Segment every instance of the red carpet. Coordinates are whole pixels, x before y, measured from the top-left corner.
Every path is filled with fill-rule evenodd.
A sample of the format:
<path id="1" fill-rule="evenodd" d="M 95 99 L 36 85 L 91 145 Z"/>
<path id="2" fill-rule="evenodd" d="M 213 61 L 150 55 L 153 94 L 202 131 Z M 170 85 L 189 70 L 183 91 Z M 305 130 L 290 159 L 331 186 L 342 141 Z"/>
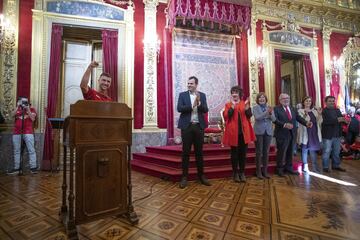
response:
<path id="1" fill-rule="evenodd" d="M 136 171 L 157 177 L 173 181 L 179 181 L 182 174 L 181 163 L 182 145 L 175 145 L 172 146 L 146 147 L 146 153 L 134 153 L 131 161 L 132 169 Z M 230 157 L 230 147 L 222 147 L 218 144 L 204 144 L 203 152 L 204 156 L 204 170 L 207 177 L 211 179 L 214 178 L 220 178 L 229 177 L 232 175 L 232 171 Z M 254 175 L 256 170 L 255 159 L 255 148 L 253 144 L 249 144 L 247 158 L 246 168 L 245 172 L 247 176 Z M 275 147 L 271 145 L 269 157 L 269 171 L 270 173 L 274 172 L 276 164 L 276 158 L 275 160 L 276 151 Z M 192 180 L 196 179 L 197 175 L 195 158 L 193 152 L 191 153 L 190 160 L 189 179 Z M 298 165 L 302 163 L 296 161 L 297 157 L 294 157 L 294 169 L 297 169 Z"/>

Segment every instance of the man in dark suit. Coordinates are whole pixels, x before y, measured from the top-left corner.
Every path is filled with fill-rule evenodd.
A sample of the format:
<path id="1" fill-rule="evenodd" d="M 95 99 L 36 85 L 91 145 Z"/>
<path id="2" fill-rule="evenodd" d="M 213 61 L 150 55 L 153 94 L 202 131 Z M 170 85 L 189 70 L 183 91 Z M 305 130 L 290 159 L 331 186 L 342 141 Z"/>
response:
<path id="1" fill-rule="evenodd" d="M 188 91 L 181 92 L 179 96 L 177 107 L 178 112 L 180 112 L 180 116 L 178 124 L 178 128 L 181 129 L 181 135 L 183 144 L 182 147 L 183 152 L 182 155 L 182 177 L 180 183 L 180 188 L 185 188 L 187 185 L 189 162 L 190 153 L 192 144 L 194 144 L 197 172 L 200 182 L 205 185 L 210 186 L 209 182 L 205 176 L 203 170 L 203 150 L 202 152 L 203 144 L 205 123 L 204 114 L 208 112 L 208 108 L 205 94 L 201 92 L 197 91 L 198 81 L 196 77 L 193 76 L 189 78 L 187 83 Z"/>
<path id="2" fill-rule="evenodd" d="M 299 173 L 293 170 L 292 160 L 293 154 L 293 146 L 296 139 L 296 121 L 308 127 L 312 126 L 312 122 L 306 122 L 306 120 L 299 116 L 297 111 L 293 107 L 289 106 L 290 102 L 290 96 L 284 93 L 280 93 L 279 100 L 280 104 L 274 108 L 274 114 L 276 118 L 275 122 L 275 128 L 274 137 L 276 138 L 277 152 L 276 160 L 277 162 L 277 174 L 282 177 L 284 176 L 284 173 L 287 173 L 295 175 L 299 175 Z M 283 163 L 285 159 L 285 166 Z"/>

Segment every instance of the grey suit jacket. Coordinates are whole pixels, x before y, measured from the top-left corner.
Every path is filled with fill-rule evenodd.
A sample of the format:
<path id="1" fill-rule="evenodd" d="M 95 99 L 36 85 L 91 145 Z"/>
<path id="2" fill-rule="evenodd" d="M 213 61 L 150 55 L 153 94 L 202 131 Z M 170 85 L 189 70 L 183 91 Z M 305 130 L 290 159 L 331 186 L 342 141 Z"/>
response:
<path id="1" fill-rule="evenodd" d="M 276 120 L 274 113 L 270 115 L 267 110 L 268 110 L 268 106 L 267 105 L 266 110 L 264 113 L 262 110 L 260 106 L 261 105 L 255 105 L 252 109 L 253 115 L 255 119 L 254 129 L 255 135 L 264 135 L 265 133 L 270 136 L 274 135 L 273 134 L 272 123 L 273 122 Z"/>

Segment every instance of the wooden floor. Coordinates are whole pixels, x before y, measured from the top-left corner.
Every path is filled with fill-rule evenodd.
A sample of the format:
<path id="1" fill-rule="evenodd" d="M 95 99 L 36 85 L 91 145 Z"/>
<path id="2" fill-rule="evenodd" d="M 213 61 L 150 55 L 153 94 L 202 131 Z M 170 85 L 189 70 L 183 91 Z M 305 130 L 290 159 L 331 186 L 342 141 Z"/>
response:
<path id="1" fill-rule="evenodd" d="M 270 239 L 303 240 L 360 239 L 360 161 L 344 161 L 343 165 L 348 171 L 344 173 L 334 172 L 326 174 L 331 179 L 323 179 L 313 176 L 286 176 L 286 178 L 273 177 L 269 180 L 258 180 L 253 177 L 248 178 L 247 184 L 237 184 L 228 179 L 211 180 L 212 186 L 206 187 L 193 182 L 184 190 L 179 189 L 177 184 L 134 172 L 133 176 L 135 209 L 141 219 L 137 226 L 132 226 L 123 219 L 109 218 L 77 227 L 80 239 Z M 46 173 L 41 173 L 37 175 L 15 176 L 0 176 L 0 240 L 11 239 L 67 239 L 62 225 L 59 220 L 58 213 L 60 204 L 61 184 L 61 173 L 50 176 Z M 342 180 L 358 186 L 348 186 L 329 181 L 335 179 Z M 151 196 L 145 199 L 136 201 L 149 193 L 152 186 L 153 193 Z"/>

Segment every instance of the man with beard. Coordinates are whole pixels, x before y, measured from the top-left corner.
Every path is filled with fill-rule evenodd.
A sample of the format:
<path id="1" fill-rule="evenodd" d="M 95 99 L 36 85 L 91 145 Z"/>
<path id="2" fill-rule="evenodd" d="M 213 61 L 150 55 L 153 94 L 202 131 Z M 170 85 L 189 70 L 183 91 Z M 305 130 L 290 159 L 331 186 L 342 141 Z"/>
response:
<path id="1" fill-rule="evenodd" d="M 113 101 L 108 95 L 108 89 L 110 88 L 111 82 L 111 76 L 107 73 L 103 72 L 100 76 L 98 80 L 98 90 L 93 89 L 88 86 L 91 73 L 93 68 L 97 67 L 98 63 L 96 61 L 92 61 L 86 70 L 82 78 L 80 85 L 81 91 L 82 89 L 83 96 L 85 100 L 106 101 L 108 102 Z"/>

